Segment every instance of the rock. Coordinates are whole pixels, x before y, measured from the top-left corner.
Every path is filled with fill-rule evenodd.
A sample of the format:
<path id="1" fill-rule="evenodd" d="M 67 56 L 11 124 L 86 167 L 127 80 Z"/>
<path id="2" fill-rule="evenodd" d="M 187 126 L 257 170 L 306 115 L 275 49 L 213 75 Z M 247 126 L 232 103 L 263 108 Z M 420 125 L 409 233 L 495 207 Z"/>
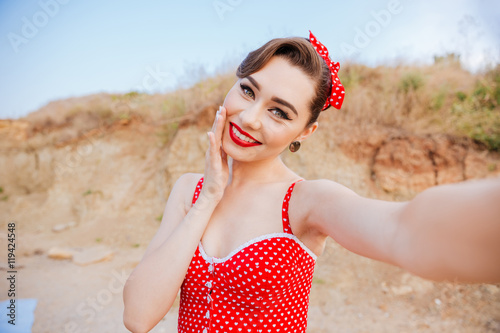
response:
<path id="1" fill-rule="evenodd" d="M 82 251 L 74 254 L 73 258 L 73 262 L 79 265 L 87 265 L 103 261 L 110 260 L 115 252 L 103 246 L 97 246 L 91 248 L 85 249 Z"/>
<path id="2" fill-rule="evenodd" d="M 490 165 L 488 165 L 487 155 L 487 151 L 480 152 L 474 151 L 470 151 L 466 157 L 464 162 L 465 166 L 465 175 L 467 179 L 482 178 L 489 176 L 490 174 L 494 174 L 497 168 L 496 164 L 490 161 Z"/>
<path id="3" fill-rule="evenodd" d="M 434 288 L 434 284 L 430 281 L 423 279 L 408 273 L 401 274 L 401 284 L 398 286 L 392 286 L 389 288 L 386 284 L 382 284 L 382 290 L 384 291 L 388 289 L 395 295 L 401 296 L 411 294 L 424 294 L 430 292 Z"/>
<path id="4" fill-rule="evenodd" d="M 60 232 L 69 228 L 74 227 L 78 224 L 74 221 L 69 222 L 64 224 L 59 224 L 55 225 L 52 229 L 52 231 L 56 232 Z"/>
<path id="5" fill-rule="evenodd" d="M 400 296 L 409 294 L 413 292 L 413 288 L 410 286 L 402 285 L 404 286 L 395 287 L 391 287 L 391 292 L 392 290 L 393 294 Z"/>
<path id="6" fill-rule="evenodd" d="M 68 228 L 68 225 L 66 224 L 59 224 L 55 225 L 52 229 L 52 231 L 56 232 L 60 232 Z"/>
<path id="7" fill-rule="evenodd" d="M 483 286 L 490 294 L 495 295 L 500 292 L 500 287 L 495 285 L 490 284 L 486 284 Z"/>
<path id="8" fill-rule="evenodd" d="M 484 178 L 498 174 L 496 160 L 485 150 L 475 144 L 469 139 L 443 134 L 418 135 L 402 131 L 388 131 L 377 131 L 346 136 L 338 145 L 347 156 L 355 160 L 369 165 L 371 178 L 377 187 L 387 193 L 391 193 L 404 198 L 412 198 L 418 193 L 432 186 L 453 183 L 475 178 Z"/>
<path id="9" fill-rule="evenodd" d="M 388 138 L 374 153 L 372 160 L 372 177 L 380 188 L 387 192 L 398 193 L 404 196 L 412 196 L 430 187 L 441 184 L 455 183 L 467 179 L 465 162 L 470 150 L 472 155 L 474 150 L 461 140 L 451 136 L 439 135 L 422 136 L 407 134 L 402 134 Z"/>
<path id="10" fill-rule="evenodd" d="M 413 292 L 422 294 L 430 292 L 434 289 L 434 283 L 430 281 L 411 274 L 409 273 L 404 273 L 401 277 L 401 285 L 408 286 L 412 288 Z"/>
<path id="11" fill-rule="evenodd" d="M 48 252 L 48 257 L 52 259 L 71 259 L 75 253 L 76 252 L 72 249 L 67 248 L 53 247 Z"/>
<path id="12" fill-rule="evenodd" d="M 384 293 L 388 293 L 390 290 L 388 286 L 387 282 L 383 281 L 381 284 L 381 288 Z"/>

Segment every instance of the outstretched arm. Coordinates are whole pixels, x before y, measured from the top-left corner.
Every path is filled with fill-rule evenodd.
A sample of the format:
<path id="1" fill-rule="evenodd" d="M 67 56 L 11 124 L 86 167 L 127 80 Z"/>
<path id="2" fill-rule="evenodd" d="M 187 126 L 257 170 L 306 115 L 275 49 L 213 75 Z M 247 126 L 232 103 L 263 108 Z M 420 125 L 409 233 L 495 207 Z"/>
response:
<path id="1" fill-rule="evenodd" d="M 480 180 L 431 188 L 418 195 L 410 202 L 406 206 L 399 216 L 399 223 L 394 243 L 394 249 L 399 250 L 398 261 L 404 264 L 408 270 L 413 271 L 425 277 L 437 279 L 456 279 L 468 282 L 500 282 L 500 179 Z"/>
<path id="2" fill-rule="evenodd" d="M 418 194 L 413 200 L 406 202 L 389 202 L 364 198 L 343 186 L 328 180 L 313 180 L 307 190 L 306 200 L 311 200 L 308 206 L 312 208 L 308 215 L 308 223 L 321 232 L 333 238 L 347 249 L 364 256 L 397 265 L 419 276 L 435 280 L 455 280 L 463 282 L 500 282 L 500 178 L 495 178 L 433 187 Z"/>

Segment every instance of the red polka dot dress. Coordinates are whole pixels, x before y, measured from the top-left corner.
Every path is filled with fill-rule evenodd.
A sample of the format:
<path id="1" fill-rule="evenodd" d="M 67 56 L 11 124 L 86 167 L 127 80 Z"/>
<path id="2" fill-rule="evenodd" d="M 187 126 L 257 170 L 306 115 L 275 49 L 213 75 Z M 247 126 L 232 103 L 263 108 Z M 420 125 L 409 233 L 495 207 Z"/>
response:
<path id="1" fill-rule="evenodd" d="M 292 233 L 288 219 L 288 203 L 296 182 L 289 187 L 282 204 L 282 212 L 283 232 L 264 235 L 248 241 L 223 258 L 210 257 L 205 252 L 200 242 L 195 252 L 182 285 L 178 324 L 178 332 L 185 333 L 189 332 L 204 333 L 251 332 L 305 332 L 307 325 L 307 315 L 310 291 L 316 259 L 316 255 L 311 251 Z M 203 176 L 198 183 L 193 198 L 194 205 L 203 185 Z"/>

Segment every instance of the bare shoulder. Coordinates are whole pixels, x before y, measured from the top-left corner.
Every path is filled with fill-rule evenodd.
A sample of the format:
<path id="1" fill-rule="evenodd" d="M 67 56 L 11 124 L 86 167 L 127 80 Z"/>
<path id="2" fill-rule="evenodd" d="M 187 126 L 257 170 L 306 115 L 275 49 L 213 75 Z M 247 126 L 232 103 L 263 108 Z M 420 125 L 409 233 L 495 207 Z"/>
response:
<path id="1" fill-rule="evenodd" d="M 321 207 L 328 207 L 330 212 L 337 211 L 339 206 L 334 203 L 339 203 L 339 201 L 331 198 L 339 198 L 344 196 L 348 196 L 348 193 L 354 193 L 346 187 L 333 181 L 325 179 L 318 179 L 314 180 L 305 180 L 296 183 L 289 204 L 289 217 L 291 226 L 294 234 L 310 249 L 319 257 L 324 250 L 327 237 L 331 235 L 322 225 L 321 219 L 322 211 Z"/>
<path id="2" fill-rule="evenodd" d="M 295 185 L 294 193 L 295 199 L 299 205 L 308 210 L 313 210 L 326 198 L 331 203 L 332 198 L 350 196 L 358 196 L 354 191 L 343 185 L 331 180 L 325 179 L 315 179 L 313 180 L 307 180 L 299 182 Z"/>
<path id="3" fill-rule="evenodd" d="M 195 192 L 196 186 L 201 177 L 204 175 L 200 173 L 185 173 L 180 176 L 177 180 L 172 191 L 172 193 L 175 189 L 177 195 L 180 195 L 183 199 L 184 205 L 187 211 L 191 206 L 192 200 L 194 192 Z"/>
<path id="4" fill-rule="evenodd" d="M 348 197 L 354 196 L 359 197 L 355 192 L 343 185 L 331 180 L 325 179 L 315 179 L 313 180 L 307 180 L 296 183 L 290 202 L 289 212 L 299 221 L 301 221 L 301 227 L 307 229 L 314 228 L 317 221 L 317 214 L 321 207 L 327 206 L 332 209 L 339 205 Z"/>

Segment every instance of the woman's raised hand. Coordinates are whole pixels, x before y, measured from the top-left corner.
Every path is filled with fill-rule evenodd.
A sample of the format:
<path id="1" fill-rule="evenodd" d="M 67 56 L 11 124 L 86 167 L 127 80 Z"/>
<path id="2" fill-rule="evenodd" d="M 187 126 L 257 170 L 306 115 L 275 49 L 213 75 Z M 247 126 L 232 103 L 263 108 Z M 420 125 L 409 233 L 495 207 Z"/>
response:
<path id="1" fill-rule="evenodd" d="M 204 182 L 202 190 L 199 194 L 205 196 L 213 200 L 219 201 L 222 197 L 229 178 L 229 169 L 227 159 L 227 155 L 222 148 L 221 142 L 226 118 L 226 110 L 222 105 L 217 112 L 211 131 L 207 132 L 209 142 L 209 146 L 206 155 L 206 159 L 204 177 Z"/>

